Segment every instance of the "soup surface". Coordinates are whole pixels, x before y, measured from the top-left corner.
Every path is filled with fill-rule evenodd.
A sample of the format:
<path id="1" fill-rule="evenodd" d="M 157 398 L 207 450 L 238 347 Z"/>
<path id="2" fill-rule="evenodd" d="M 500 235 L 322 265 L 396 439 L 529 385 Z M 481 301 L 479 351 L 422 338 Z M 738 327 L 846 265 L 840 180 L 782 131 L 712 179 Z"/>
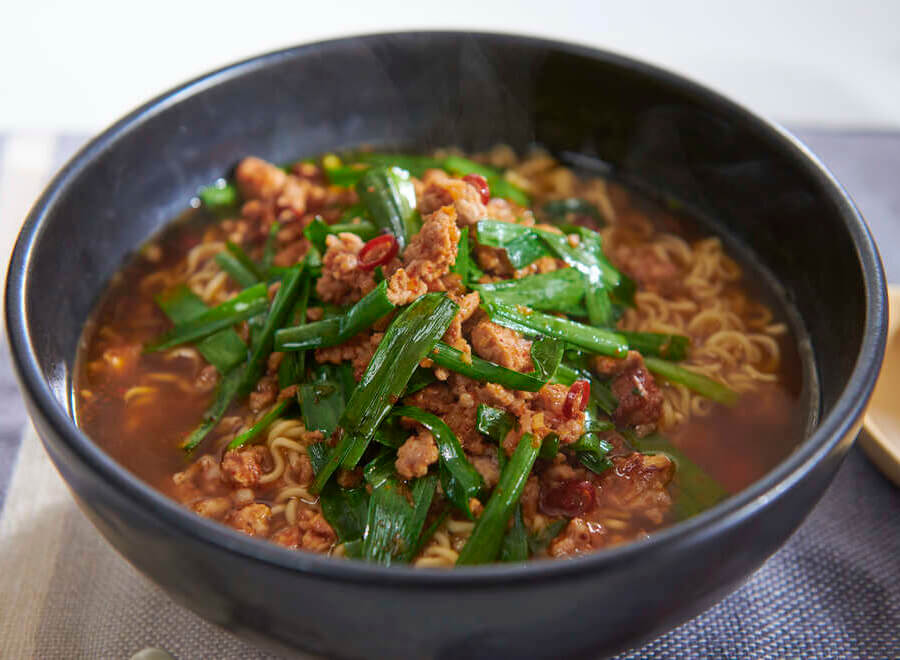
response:
<path id="1" fill-rule="evenodd" d="M 798 401 L 804 385 L 796 341 L 776 300 L 724 250 L 720 239 L 619 186 L 576 174 L 539 150 L 521 159 L 506 147 L 467 159 L 452 151 L 424 157 L 368 153 L 330 155 L 281 168 L 250 156 L 237 165 L 234 182 L 205 189 L 195 207 L 149 244 L 116 276 L 84 331 L 74 386 L 78 423 L 97 443 L 132 472 L 199 514 L 289 548 L 380 562 L 436 567 L 542 557 L 565 558 L 644 537 L 655 529 L 695 514 L 753 482 L 788 454 L 803 433 L 808 413 Z"/>

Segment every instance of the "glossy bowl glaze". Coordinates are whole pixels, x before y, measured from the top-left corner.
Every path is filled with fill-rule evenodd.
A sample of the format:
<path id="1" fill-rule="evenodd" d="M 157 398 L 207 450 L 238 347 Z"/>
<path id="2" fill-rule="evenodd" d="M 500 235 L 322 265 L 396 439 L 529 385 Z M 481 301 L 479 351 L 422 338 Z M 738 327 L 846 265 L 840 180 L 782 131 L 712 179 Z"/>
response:
<path id="1" fill-rule="evenodd" d="M 285 652 L 299 649 L 345 657 L 566 657 L 612 653 L 674 626 L 701 611 L 735 588 L 787 539 L 819 499 L 856 435 L 883 356 L 886 317 L 883 274 L 876 248 L 853 204 L 815 157 L 785 132 L 703 87 L 648 65 L 585 47 L 503 34 L 407 33 L 350 38 L 303 46 L 254 58 L 188 83 L 148 103 L 97 137 L 57 175 L 28 217 L 15 249 L 7 281 L 6 316 L 13 356 L 28 406 L 45 447 L 85 513 L 119 552 L 181 604 L 241 636 Z M 502 141 L 521 148 L 536 142 L 559 154 L 580 155 L 626 181 L 639 181 L 717 220 L 722 233 L 741 243 L 778 280 L 804 323 L 818 372 L 820 420 L 792 454 L 764 478 L 711 510 L 635 543 L 571 561 L 489 566 L 445 572 L 381 567 L 289 551 L 200 518 L 151 489 L 107 457 L 71 421 L 70 382 L 80 330 L 105 285 L 132 250 L 183 209 L 198 187 L 224 175 L 243 155 L 254 154 L 275 162 L 364 143 L 423 148 L 453 144 L 477 150 Z"/>

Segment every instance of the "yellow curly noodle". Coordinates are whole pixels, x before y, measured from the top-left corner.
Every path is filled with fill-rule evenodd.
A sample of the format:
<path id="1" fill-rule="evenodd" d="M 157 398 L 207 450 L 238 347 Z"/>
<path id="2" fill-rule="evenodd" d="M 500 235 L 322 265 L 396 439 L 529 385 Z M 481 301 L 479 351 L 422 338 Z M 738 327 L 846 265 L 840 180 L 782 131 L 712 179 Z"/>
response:
<path id="1" fill-rule="evenodd" d="M 474 523 L 470 521 L 448 518 L 436 531 L 425 547 L 414 561 L 414 566 L 419 567 L 444 568 L 450 568 L 455 565 L 459 552 L 474 529 Z"/>
<path id="2" fill-rule="evenodd" d="M 772 323 L 773 313 L 763 305 L 751 302 L 733 287 L 743 276 L 740 266 L 725 254 L 719 238 L 708 238 L 690 243 L 674 235 L 654 232 L 651 226 L 647 241 L 658 258 L 675 266 L 682 274 L 682 292 L 674 300 L 649 291 L 638 292 L 635 297 L 636 307 L 626 311 L 618 327 L 626 330 L 683 334 L 691 338 L 691 348 L 683 365 L 743 393 L 757 390 L 761 384 L 775 382 L 781 359 L 777 337 L 788 330 L 783 323 Z M 716 404 L 680 385 L 661 383 L 664 399 L 661 428 L 669 430 L 693 417 L 707 416 Z M 605 248 L 613 252 L 621 239 L 620 229 L 613 225 L 602 230 Z"/>

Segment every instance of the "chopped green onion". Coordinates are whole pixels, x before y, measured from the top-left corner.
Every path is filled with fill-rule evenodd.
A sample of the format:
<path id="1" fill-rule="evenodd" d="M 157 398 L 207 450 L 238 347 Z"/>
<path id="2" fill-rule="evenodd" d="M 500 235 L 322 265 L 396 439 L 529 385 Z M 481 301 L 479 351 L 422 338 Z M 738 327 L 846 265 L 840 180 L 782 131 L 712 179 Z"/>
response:
<path id="1" fill-rule="evenodd" d="M 330 365 L 322 365 L 317 370 L 316 378 L 313 382 L 300 385 L 298 392 L 298 396 L 305 425 L 308 430 L 317 430 L 323 432 L 326 436 L 331 434 L 337 426 L 346 404 L 344 386 L 339 377 L 337 368 Z"/>
<path id="2" fill-rule="evenodd" d="M 408 172 L 399 168 L 373 167 L 365 172 L 356 185 L 356 189 L 360 199 L 366 206 L 376 226 L 393 233 L 402 250 L 419 230 L 418 214 L 416 210 L 416 202 L 415 189 Z"/>
<path id="3" fill-rule="evenodd" d="M 537 533 L 528 537 L 527 542 L 532 556 L 538 555 L 544 552 L 552 541 L 568 525 L 568 520 L 563 519 L 549 523 L 544 529 Z"/>
<path id="4" fill-rule="evenodd" d="M 485 298 L 508 305 L 525 305 L 538 310 L 561 311 L 580 304 L 584 300 L 586 287 L 584 277 L 574 268 L 564 268 L 551 272 L 526 276 L 520 279 L 507 280 L 486 284 L 474 284 L 470 286 Z"/>
<path id="5" fill-rule="evenodd" d="M 197 447 L 211 430 L 218 424 L 238 390 L 244 371 L 242 367 L 236 367 L 224 375 L 217 386 L 213 402 L 203 414 L 203 420 L 187 437 L 182 443 L 182 448 L 186 451 L 191 451 Z"/>
<path id="6" fill-rule="evenodd" d="M 279 388 L 284 389 L 291 385 L 300 383 L 304 379 L 306 370 L 306 351 L 291 351 L 284 353 L 278 372 Z M 291 323 L 305 324 L 307 308 L 312 286 L 312 277 L 305 277 L 292 312 L 288 317 Z"/>
<path id="7" fill-rule="evenodd" d="M 269 230 L 264 246 L 261 264 L 261 270 L 265 273 L 269 273 L 274 259 L 277 240 L 277 235 L 281 228 L 279 222 L 273 222 Z"/>
<path id="8" fill-rule="evenodd" d="M 529 228 L 518 224 L 487 219 L 479 221 L 476 226 L 477 232 L 477 239 L 480 244 L 491 247 L 504 249 L 513 268 L 520 269 L 525 267 L 542 257 L 552 255 L 543 240 Z"/>
<path id="9" fill-rule="evenodd" d="M 250 272 L 256 277 L 257 281 L 266 281 L 266 274 L 260 268 L 239 245 L 230 241 L 226 241 L 226 249 L 246 270 Z"/>
<path id="10" fill-rule="evenodd" d="M 395 478 L 395 463 L 397 456 L 395 451 L 387 446 L 382 448 L 378 455 L 365 466 L 363 470 L 364 480 L 373 488 L 379 488 L 390 479 Z"/>
<path id="11" fill-rule="evenodd" d="M 535 371 L 527 373 L 517 372 L 475 356 L 464 357 L 461 351 L 442 342 L 438 343 L 429 357 L 438 365 L 478 381 L 496 383 L 513 390 L 526 391 L 538 391 L 549 381 L 559 365 L 563 352 L 563 346 L 560 341 L 546 337 L 540 337 L 532 343 L 531 356 Z"/>
<path id="12" fill-rule="evenodd" d="M 504 410 L 488 406 L 484 404 L 479 404 L 476 415 L 476 427 L 479 432 L 487 436 L 495 442 L 502 445 L 503 442 L 508 434 L 515 426 L 515 418 L 509 413 Z"/>
<path id="13" fill-rule="evenodd" d="M 372 325 L 396 307 L 387 296 L 388 281 L 383 281 L 348 310 L 344 315 L 298 326 L 285 328 L 275 332 L 275 351 L 297 351 L 337 345 L 343 343 Z"/>
<path id="14" fill-rule="evenodd" d="M 369 503 L 365 531 L 363 538 L 362 556 L 365 560 L 386 565 L 396 562 L 410 562 L 418 548 L 418 539 L 422 532 L 425 520 L 436 489 L 437 479 L 433 475 L 414 480 L 409 490 L 413 505 L 411 506 L 405 493 L 405 487 L 397 480 L 389 479 L 379 487 L 373 489 Z"/>
<path id="15" fill-rule="evenodd" d="M 255 335 L 249 360 L 244 366 L 244 374 L 238 390 L 242 395 L 249 393 L 259 379 L 267 356 L 272 352 L 273 338 L 276 330 L 284 324 L 293 308 L 302 287 L 303 279 L 309 277 L 303 263 L 291 268 L 284 277 L 270 307 L 269 312 L 259 332 Z M 263 289 L 267 288 L 262 284 Z"/>
<path id="16" fill-rule="evenodd" d="M 438 417 L 419 408 L 411 406 L 397 406 L 392 412 L 393 416 L 410 418 L 422 425 L 432 434 L 439 451 L 440 459 L 441 485 L 448 499 L 471 519 L 475 519 L 469 507 L 469 500 L 480 495 L 484 486 L 483 477 L 468 460 L 456 436 L 447 424 Z"/>
<path id="17" fill-rule="evenodd" d="M 339 487 L 336 483 L 331 483 L 321 492 L 319 500 L 323 515 L 335 531 L 339 541 L 347 545 L 361 540 L 365 531 L 369 505 L 369 496 L 365 487 L 347 489 Z M 331 450 L 326 442 L 311 444 L 306 450 L 315 473 L 319 472 L 327 462 Z M 358 554 L 349 548 L 345 548 L 347 556 L 358 556 Z"/>
<path id="18" fill-rule="evenodd" d="M 419 366 L 409 380 L 404 396 L 408 396 L 424 388 L 433 383 L 437 380 L 432 370 L 430 369 Z"/>
<path id="19" fill-rule="evenodd" d="M 258 283 L 260 281 L 255 274 L 246 268 L 241 262 L 228 252 L 222 252 L 215 255 L 214 259 L 218 265 L 242 287 L 248 287 Z"/>
<path id="20" fill-rule="evenodd" d="M 645 356 L 654 356 L 673 361 L 680 361 L 686 358 L 688 349 L 690 345 L 690 339 L 683 335 L 647 332 L 618 331 L 628 342 L 630 348 L 639 352 Z"/>
<path id="21" fill-rule="evenodd" d="M 549 433 L 543 439 L 538 457 L 545 460 L 552 460 L 559 452 L 560 441 L 559 436 L 555 433 Z"/>
<path id="22" fill-rule="evenodd" d="M 508 522 L 521 496 L 527 480 L 540 449 L 540 443 L 530 434 L 524 434 L 520 440 L 518 446 L 501 474 L 499 482 L 495 488 L 465 545 L 460 552 L 457 561 L 457 565 L 488 563 L 495 560 L 499 554 Z"/>
<path id="23" fill-rule="evenodd" d="M 204 205 L 211 210 L 219 210 L 234 207 L 239 203 L 240 196 L 236 187 L 232 184 L 221 181 L 216 184 L 201 188 L 198 192 L 198 196 Z"/>
<path id="24" fill-rule="evenodd" d="M 584 466 L 597 474 L 601 474 L 613 465 L 606 457 L 613 447 L 608 442 L 600 438 L 597 430 L 590 430 L 584 434 L 575 442 L 567 446 L 567 449 L 575 452 L 578 459 Z M 612 423 L 608 425 L 612 429 Z"/>
<path id="25" fill-rule="evenodd" d="M 220 374 L 224 374 L 243 360 L 247 353 L 247 348 L 233 328 L 226 328 L 207 337 L 198 343 L 196 347 L 203 357 L 218 370 Z M 182 284 L 170 291 L 156 297 L 156 302 L 171 321 L 176 324 L 192 320 L 206 312 L 208 308 L 199 297 L 192 293 L 188 287 Z"/>
<path id="26" fill-rule="evenodd" d="M 289 398 L 277 404 L 258 421 L 246 431 L 236 436 L 227 447 L 228 450 L 235 450 L 242 447 L 253 439 L 268 427 L 284 413 L 292 402 Z"/>
<path id="27" fill-rule="evenodd" d="M 521 507 L 521 503 L 517 503 L 513 515 L 513 523 L 504 536 L 500 551 L 499 559 L 503 562 L 515 562 L 527 560 L 529 551 L 528 544 L 528 534 L 522 516 Z"/>
<path id="28" fill-rule="evenodd" d="M 537 333 L 556 338 L 592 352 L 613 357 L 625 357 L 629 346 L 622 336 L 609 330 L 588 326 L 577 322 L 521 307 L 514 307 L 488 301 L 482 304 L 482 308 L 487 312 L 493 322 L 527 334 Z"/>
<path id="29" fill-rule="evenodd" d="M 733 406 L 739 398 L 739 394 L 726 386 L 703 375 L 694 372 L 662 359 L 651 356 L 645 356 L 644 361 L 648 370 L 670 382 L 683 385 L 705 397 L 728 406 Z"/>
<path id="30" fill-rule="evenodd" d="M 405 389 L 410 378 L 421 360 L 425 358 L 446 330 L 458 310 L 458 305 L 441 293 L 429 293 L 417 299 L 393 321 L 371 359 L 342 416 L 338 431 L 340 438 L 333 456 L 326 467 L 316 478 L 315 488 L 320 491 L 339 464 L 350 469 L 355 466 L 376 430 Z"/>
<path id="31" fill-rule="evenodd" d="M 188 320 L 178 324 L 171 330 L 146 347 L 144 351 L 151 352 L 165 350 L 175 346 L 200 339 L 264 312 L 268 308 L 267 288 L 264 282 L 246 289 L 233 298 L 218 305 Z"/>

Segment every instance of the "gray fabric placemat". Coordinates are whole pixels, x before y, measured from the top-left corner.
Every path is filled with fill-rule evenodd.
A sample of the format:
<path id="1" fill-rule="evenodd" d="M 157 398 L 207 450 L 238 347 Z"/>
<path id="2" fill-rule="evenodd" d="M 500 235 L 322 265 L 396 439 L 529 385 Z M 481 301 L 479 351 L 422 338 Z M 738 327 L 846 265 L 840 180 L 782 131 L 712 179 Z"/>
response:
<path id="1" fill-rule="evenodd" d="M 879 658 L 900 657 L 900 493 L 854 448 L 823 499 L 797 533 L 742 588 L 700 616 L 622 657 L 631 658 L 682 657 L 802 657 Z M 5 345 L 0 352 L 0 406 L 5 413 L 0 419 L 0 502 L 12 482 L 24 484 L 30 470 L 45 479 L 49 495 L 43 517 L 22 515 L 20 491 L 12 493 L 0 523 L 0 613 L 0 629 L 13 630 L 22 612 L 3 607 L 12 583 L 19 605 L 32 602 L 32 585 L 43 584 L 39 609 L 30 613 L 33 633 L 25 646 L 34 657 L 63 658 L 124 657 L 144 646 L 167 646 L 182 659 L 206 657 L 262 658 L 266 656 L 178 607 L 112 553 L 58 485 L 37 451 L 30 451 L 28 461 L 11 470 L 20 447 L 24 409 L 14 387 Z M 894 184 L 900 167 L 900 134 L 842 134 L 800 131 L 802 138 L 823 158 L 853 195 L 873 229 L 891 279 L 900 281 L 900 186 Z M 68 551 L 50 556 L 31 544 L 51 536 L 66 539 Z M 78 144 L 79 139 L 68 136 L 56 140 L 52 162 L 59 164 L 64 153 Z M 8 640 L 0 634 L 0 656 L 6 657 Z M 0 159 L 0 176 L 9 176 L 9 170 Z M 78 558 L 70 553 L 76 546 L 85 553 Z M 30 569 L 45 572 L 39 578 L 28 575 Z M 62 525 L 46 527 L 58 515 Z M 10 576 L 13 563 L 22 574 Z M 88 607 L 67 608 L 74 601 Z"/>

